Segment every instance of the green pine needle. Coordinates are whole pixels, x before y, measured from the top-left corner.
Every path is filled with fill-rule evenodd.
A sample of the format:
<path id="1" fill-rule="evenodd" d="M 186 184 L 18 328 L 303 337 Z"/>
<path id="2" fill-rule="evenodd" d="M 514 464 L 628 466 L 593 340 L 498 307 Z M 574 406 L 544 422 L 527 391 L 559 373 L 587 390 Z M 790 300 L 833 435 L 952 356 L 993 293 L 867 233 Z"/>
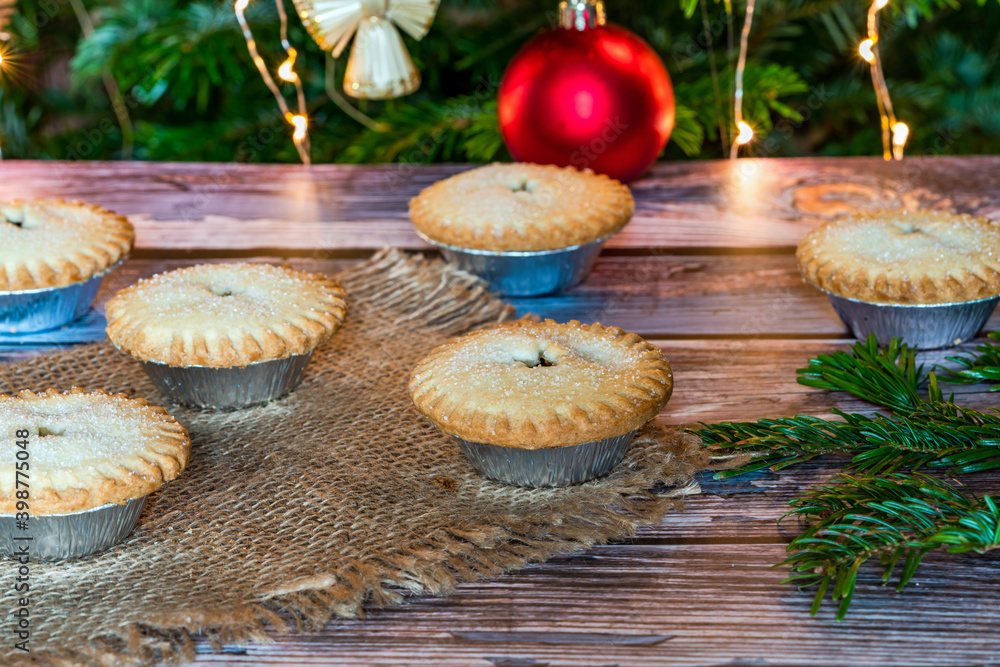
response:
<path id="1" fill-rule="evenodd" d="M 782 563 L 792 570 L 787 580 L 803 588 L 816 587 L 811 613 L 815 616 L 827 595 L 838 604 L 837 620 L 844 618 L 853 598 L 858 569 L 873 556 L 884 565 L 883 583 L 889 582 L 899 563 L 903 563 L 896 590 L 901 590 L 914 575 L 926 553 L 942 547 L 950 553 L 985 552 L 1000 546 L 1000 513 L 991 497 L 973 497 L 938 479 L 916 471 L 937 470 L 954 476 L 1000 468 L 1000 411 L 982 412 L 960 406 L 944 397 L 935 376 L 916 363 L 916 350 L 894 338 L 886 348 L 879 348 L 873 336 L 846 351 L 817 357 L 797 373 L 800 384 L 830 391 L 844 391 L 893 411 L 893 415 L 869 415 L 832 410 L 836 421 L 807 416 L 709 424 L 692 431 L 719 454 L 751 453 L 752 461 L 739 468 L 718 473 L 715 478 L 730 477 L 765 468 L 775 471 L 830 453 L 848 453 L 851 457 L 843 467 L 854 474 L 838 474 L 833 485 L 820 486 L 793 500 L 790 514 L 805 518 L 809 526 L 788 545 L 793 554 Z M 969 384 L 1000 379 L 1000 346 L 985 344 L 970 356 L 948 358 L 964 367 L 959 372 L 945 371 L 947 381 Z"/>
<path id="2" fill-rule="evenodd" d="M 853 454 L 848 467 L 856 471 L 876 474 L 900 469 L 937 468 L 952 474 L 1000 468 L 1000 414 L 988 414 L 959 408 L 946 402 L 903 417 L 869 416 L 833 411 L 844 421 L 831 421 L 809 416 L 760 420 L 756 422 L 702 424 L 703 429 L 692 431 L 701 437 L 705 444 L 720 452 L 751 451 L 755 456 L 751 462 L 739 469 L 721 472 L 715 477 L 726 478 L 768 467 L 773 471 L 829 453 L 842 452 Z"/>
<path id="3" fill-rule="evenodd" d="M 950 356 L 946 359 L 963 367 L 958 371 L 940 367 L 942 381 L 958 384 L 973 384 L 985 381 L 994 383 L 990 391 L 1000 391 L 1000 345 L 986 343 L 976 347 L 976 351 L 966 356 Z M 1000 341 L 1000 332 L 989 333 L 989 338 Z"/>
<path id="4" fill-rule="evenodd" d="M 802 516 L 810 525 L 788 545 L 791 556 L 777 566 L 790 566 L 791 574 L 785 581 L 796 582 L 799 588 L 817 587 L 811 613 L 815 616 L 832 584 L 831 598 L 838 602 L 837 620 L 844 619 L 853 597 L 858 569 L 870 558 L 877 557 L 883 565 L 883 583 L 888 583 L 901 559 L 905 562 L 896 587 L 900 591 L 911 580 L 925 554 L 943 546 L 949 553 L 984 552 L 1000 547 L 1000 512 L 991 497 L 976 498 L 939 479 L 919 474 L 894 473 L 880 477 L 841 475 L 835 477 L 836 484 L 820 486 L 790 502 L 794 509 L 784 516 Z"/>
<path id="5" fill-rule="evenodd" d="M 846 391 L 878 405 L 901 411 L 907 411 L 920 406 L 923 402 L 918 393 L 918 387 L 928 379 L 923 373 L 923 365 L 916 366 L 916 350 L 894 338 L 887 348 L 880 349 L 873 334 L 865 342 L 855 344 L 849 352 L 838 351 L 831 355 L 822 355 L 810 360 L 808 367 L 797 371 L 799 375 L 798 382 L 806 386 L 837 391 Z"/>

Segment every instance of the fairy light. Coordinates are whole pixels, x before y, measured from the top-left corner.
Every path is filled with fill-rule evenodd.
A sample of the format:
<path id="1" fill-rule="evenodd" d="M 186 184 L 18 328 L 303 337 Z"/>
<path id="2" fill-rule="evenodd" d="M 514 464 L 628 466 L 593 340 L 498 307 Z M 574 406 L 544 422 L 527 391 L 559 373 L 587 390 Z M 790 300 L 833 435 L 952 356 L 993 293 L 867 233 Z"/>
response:
<path id="1" fill-rule="evenodd" d="M 306 117 L 301 115 L 293 115 L 287 120 L 294 126 L 293 139 L 297 142 L 303 141 L 307 133 L 308 121 Z"/>
<path id="2" fill-rule="evenodd" d="M 754 135 L 752 128 L 744 121 L 740 121 L 738 124 L 738 129 L 739 131 L 735 141 L 739 145 L 743 145 L 750 142 Z"/>
<path id="3" fill-rule="evenodd" d="M 298 74 L 293 70 L 297 53 L 295 49 L 290 47 L 288 58 L 282 63 L 278 69 L 278 75 L 283 81 L 290 82 L 296 82 L 298 79 Z"/>
<path id="4" fill-rule="evenodd" d="M 298 113 L 293 113 L 259 53 L 256 42 L 246 20 L 245 13 L 250 0 L 235 0 L 234 9 L 252 60 L 262 78 L 274 97 L 283 116 L 294 128 L 292 136 L 293 142 L 303 164 L 311 165 L 310 148 L 304 91 L 300 79 L 293 69 L 297 53 L 287 40 L 287 17 L 282 0 L 275 0 L 281 22 L 281 43 L 287 54 L 287 58 L 278 69 L 278 76 L 284 81 L 295 84 Z"/>
<path id="5" fill-rule="evenodd" d="M 306 104 L 303 86 L 300 78 L 293 69 L 297 56 L 297 50 L 291 46 L 288 37 L 288 19 L 283 0 L 275 0 L 276 7 L 280 22 L 280 41 L 288 57 L 279 69 L 279 75 L 284 80 L 294 84 L 299 115 L 306 121 Z M 303 125 L 303 130 L 299 132 L 297 126 L 293 138 L 297 146 L 301 143 L 305 148 L 305 153 L 309 152 L 309 141 L 307 125 Z M 281 70 L 288 62 L 287 73 L 290 78 L 281 75 Z M 296 135 L 301 138 L 295 140 Z"/>
<path id="6" fill-rule="evenodd" d="M 875 57 L 872 48 L 875 42 L 871 39 L 864 39 L 859 46 L 859 53 L 864 60 L 871 64 L 875 62 Z"/>
<path id="7" fill-rule="evenodd" d="M 878 51 L 879 31 L 879 22 L 878 13 L 889 4 L 889 0 L 873 0 L 868 12 L 867 21 L 867 38 L 860 43 L 858 49 L 859 54 L 869 65 L 880 118 L 883 152 L 883 158 L 887 160 L 902 160 L 905 146 L 909 133 L 909 127 L 904 123 L 898 122 L 894 113 L 891 99 L 884 76 Z"/>
<path id="8" fill-rule="evenodd" d="M 740 38 L 740 48 L 735 77 L 734 110 L 734 119 L 738 132 L 731 147 L 730 158 L 735 160 L 738 156 L 739 146 L 747 143 L 754 137 L 753 129 L 743 120 L 742 107 L 744 92 L 744 75 L 746 63 L 749 33 L 751 28 L 755 4 L 755 0 L 747 0 L 745 19 Z"/>
<path id="9" fill-rule="evenodd" d="M 23 60 L 20 53 L 6 40 L 0 34 L 0 80 L 19 81 L 23 81 L 25 73 L 22 66 Z"/>
<path id="10" fill-rule="evenodd" d="M 893 155 L 896 160 L 901 160 L 903 157 L 903 150 L 909 134 L 909 128 L 904 122 L 896 122 L 892 128 Z"/>

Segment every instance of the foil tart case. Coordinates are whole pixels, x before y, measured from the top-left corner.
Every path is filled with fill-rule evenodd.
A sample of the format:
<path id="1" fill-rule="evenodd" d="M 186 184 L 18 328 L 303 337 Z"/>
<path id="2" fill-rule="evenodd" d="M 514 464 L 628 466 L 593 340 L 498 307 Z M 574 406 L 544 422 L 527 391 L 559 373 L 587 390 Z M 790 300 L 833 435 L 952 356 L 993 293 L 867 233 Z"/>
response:
<path id="1" fill-rule="evenodd" d="M 85 280 L 62 287 L 11 291 L 0 291 L 0 329 L 12 333 L 25 333 L 43 331 L 58 328 L 86 314 L 89 310 L 99 290 L 103 277 L 115 269 L 123 263 L 124 258 L 101 273 L 96 274 Z"/>
<path id="2" fill-rule="evenodd" d="M 531 450 L 471 442 L 453 436 L 474 467 L 485 476 L 498 481 L 514 485 L 535 488 L 567 486 L 584 482 L 606 474 L 623 459 L 635 436 L 635 431 L 623 435 L 576 445 Z"/>
<path id="3" fill-rule="evenodd" d="M 127 538 L 136 526 L 147 497 L 143 496 L 120 505 L 108 504 L 89 510 L 65 514 L 31 516 L 27 521 L 28 529 L 17 528 L 15 515 L 0 515 L 0 556 L 14 557 L 25 544 L 31 561 L 58 561 L 79 558 L 107 550 Z"/>
<path id="4" fill-rule="evenodd" d="M 424 240 L 440 249 L 446 260 L 455 264 L 460 268 L 483 279 L 502 296 L 521 297 L 541 296 L 570 288 L 586 279 L 609 236 L 589 243 L 554 250 L 538 251 L 493 251 L 462 248 L 443 244 L 421 235 Z"/>
<path id="5" fill-rule="evenodd" d="M 874 333 L 879 344 L 888 344 L 893 337 L 902 338 L 906 343 L 919 349 L 934 349 L 954 346 L 973 338 L 986 323 L 1000 300 L 1000 296 L 986 299 L 961 303 L 906 305 L 871 303 L 842 297 L 827 293 L 830 301 L 838 315 L 856 338 L 863 340 Z"/>
<path id="6" fill-rule="evenodd" d="M 267 403 L 286 394 L 300 383 L 312 352 L 306 354 L 248 364 L 244 367 L 218 368 L 201 366 L 175 367 L 156 362 L 140 362 L 152 382 L 166 396 L 177 403 L 204 408 L 243 408 Z"/>

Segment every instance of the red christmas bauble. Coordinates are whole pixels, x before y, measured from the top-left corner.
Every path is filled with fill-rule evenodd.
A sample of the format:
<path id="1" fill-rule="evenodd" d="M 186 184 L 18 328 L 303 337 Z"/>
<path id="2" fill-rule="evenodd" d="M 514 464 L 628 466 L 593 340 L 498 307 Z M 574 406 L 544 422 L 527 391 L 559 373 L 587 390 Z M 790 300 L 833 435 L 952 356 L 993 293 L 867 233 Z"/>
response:
<path id="1" fill-rule="evenodd" d="M 671 80 L 660 58 L 645 41 L 622 27 L 608 24 L 582 30 L 557 28 L 542 33 L 530 40 L 512 60 L 502 80 L 498 96 L 499 126 L 510 153 L 518 161 L 588 168 L 625 182 L 635 179 L 654 162 L 669 138 L 674 122 L 674 99 Z"/>

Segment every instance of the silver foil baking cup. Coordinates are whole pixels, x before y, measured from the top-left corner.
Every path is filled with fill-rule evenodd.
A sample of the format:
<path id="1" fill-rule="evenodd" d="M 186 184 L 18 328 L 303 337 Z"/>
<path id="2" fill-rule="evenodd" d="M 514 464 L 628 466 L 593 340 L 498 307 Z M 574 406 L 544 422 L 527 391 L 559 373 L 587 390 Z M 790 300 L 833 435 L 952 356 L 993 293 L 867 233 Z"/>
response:
<path id="1" fill-rule="evenodd" d="M 636 435 L 634 431 L 624 435 L 570 446 L 543 448 L 532 450 L 471 442 L 453 436 L 474 467 L 485 476 L 504 483 L 527 487 L 559 487 L 585 482 L 607 473 L 621 461 Z"/>
<path id="2" fill-rule="evenodd" d="M 504 296 L 523 297 L 540 296 L 563 290 L 582 282 L 587 277 L 609 236 L 589 243 L 554 250 L 538 251 L 492 251 L 461 248 L 440 243 L 426 237 L 422 238 L 440 249 L 445 259 L 462 269 L 486 280 L 492 288 Z"/>
<path id="3" fill-rule="evenodd" d="M 85 280 L 62 287 L 14 291 L 0 291 L 0 328 L 9 333 L 25 333 L 43 331 L 58 328 L 86 314 L 90 308 L 99 290 L 103 277 L 119 266 L 125 260 L 121 260 L 108 269 Z"/>
<path id="4" fill-rule="evenodd" d="M 124 540 L 134 530 L 146 501 L 146 495 L 121 505 L 109 504 L 89 510 L 66 514 L 31 516 L 26 520 L 27 529 L 18 528 L 18 521 L 14 515 L 0 515 L 0 555 L 7 557 L 18 557 L 26 548 L 31 561 L 58 561 L 83 557 L 106 550 Z"/>
<path id="5" fill-rule="evenodd" d="M 990 318 L 1000 297 L 960 303 L 916 305 L 876 304 L 846 298 L 827 293 L 834 309 L 856 338 L 863 340 L 874 333 L 879 344 L 888 344 L 893 337 L 902 338 L 906 343 L 919 349 L 931 349 L 955 346 L 974 337 Z"/>
<path id="6" fill-rule="evenodd" d="M 302 355 L 295 355 L 285 358 L 252 363 L 244 367 L 217 368 L 201 366 L 175 367 L 156 362 L 141 362 L 142 367 L 157 388 L 170 399 L 176 402 L 201 408 L 240 408 L 267 403 L 286 394 L 300 383 L 312 352 Z"/>

